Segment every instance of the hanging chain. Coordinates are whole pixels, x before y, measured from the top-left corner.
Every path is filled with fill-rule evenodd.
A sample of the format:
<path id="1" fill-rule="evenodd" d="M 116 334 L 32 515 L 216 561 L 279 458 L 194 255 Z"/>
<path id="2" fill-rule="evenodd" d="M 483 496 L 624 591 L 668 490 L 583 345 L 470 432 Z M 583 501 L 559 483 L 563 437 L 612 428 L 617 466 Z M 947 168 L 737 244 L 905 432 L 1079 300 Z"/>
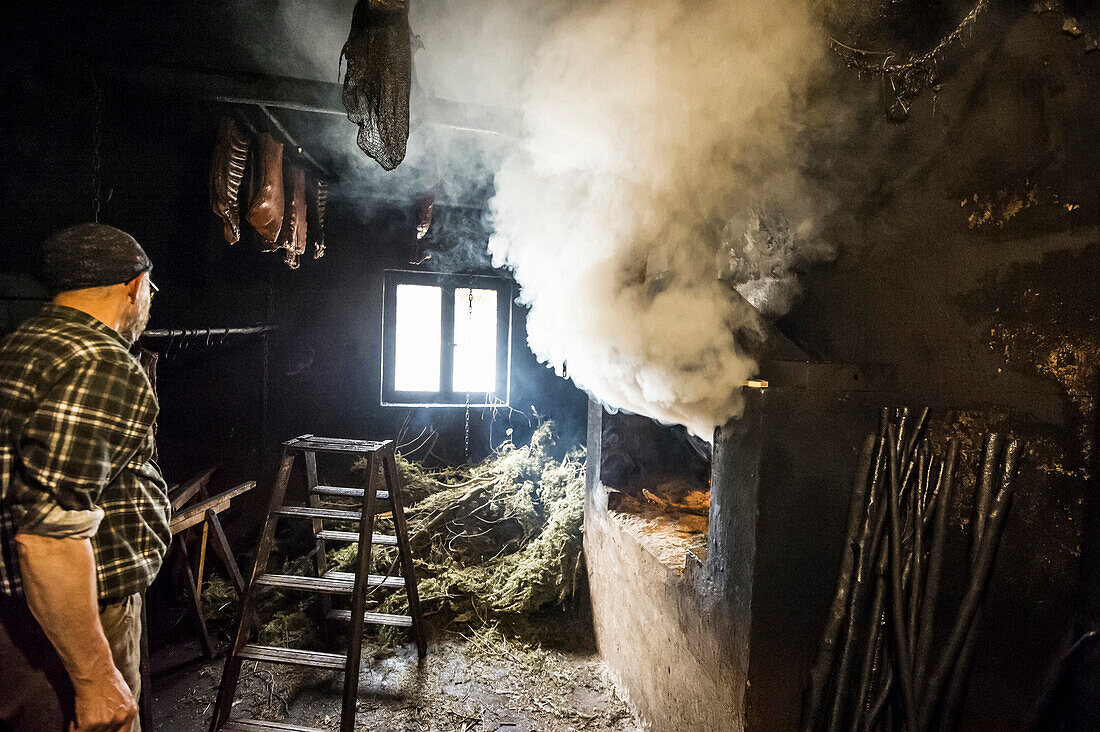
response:
<path id="1" fill-rule="evenodd" d="M 465 414 L 465 428 L 464 433 L 465 443 L 465 452 L 466 462 L 470 463 L 470 394 L 467 390 L 465 397 L 466 397 Z M 473 306 L 474 302 L 473 289 L 472 286 L 468 292 L 468 309 L 467 318 L 472 321 L 473 315 Z"/>
<path id="2" fill-rule="evenodd" d="M 93 221 L 98 223 L 101 206 L 100 192 L 101 188 L 101 157 L 102 135 L 103 93 L 93 70 L 91 74 L 95 100 L 95 112 L 92 157 L 92 193 L 93 199 L 92 203 Z"/>
<path id="3" fill-rule="evenodd" d="M 465 419 L 464 441 L 466 462 L 469 463 L 470 459 L 470 408 L 469 393 L 467 392 L 466 396 Z"/>

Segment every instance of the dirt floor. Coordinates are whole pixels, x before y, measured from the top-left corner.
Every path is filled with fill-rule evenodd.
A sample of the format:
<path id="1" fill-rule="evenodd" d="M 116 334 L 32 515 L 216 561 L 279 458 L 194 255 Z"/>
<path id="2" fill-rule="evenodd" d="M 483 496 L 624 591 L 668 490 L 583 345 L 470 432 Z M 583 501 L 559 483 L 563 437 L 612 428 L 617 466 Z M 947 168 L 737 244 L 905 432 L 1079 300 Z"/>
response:
<path id="1" fill-rule="evenodd" d="M 508 639 L 496 632 L 484 631 L 474 634 L 447 634 L 432 641 L 424 665 L 418 665 L 414 645 L 407 643 L 379 657 L 370 657 L 365 645 L 356 728 L 368 730 L 413 732 L 467 732 L 497 730 L 504 732 L 629 731 L 641 729 L 609 680 L 606 669 L 592 649 L 557 650 Z M 334 730 L 339 726 L 342 674 L 245 662 L 234 708 L 234 717 L 251 717 Z M 153 711 L 157 731 L 205 730 L 209 724 L 224 660 L 201 660 L 197 642 L 185 641 L 154 650 Z"/>

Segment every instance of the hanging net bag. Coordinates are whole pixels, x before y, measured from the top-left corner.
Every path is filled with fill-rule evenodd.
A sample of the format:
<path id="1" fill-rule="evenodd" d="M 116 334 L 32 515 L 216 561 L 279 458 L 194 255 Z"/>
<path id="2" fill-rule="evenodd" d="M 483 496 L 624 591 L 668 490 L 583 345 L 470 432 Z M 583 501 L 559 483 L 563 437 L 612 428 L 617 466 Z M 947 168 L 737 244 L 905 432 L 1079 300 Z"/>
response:
<path id="1" fill-rule="evenodd" d="M 350 121 L 359 126 L 357 141 L 359 147 L 385 170 L 392 170 L 404 159 L 409 131 L 409 101 L 411 85 L 411 39 L 406 0 L 359 0 L 354 8 L 351 31 L 341 53 L 348 63 L 343 85 L 342 101 Z"/>

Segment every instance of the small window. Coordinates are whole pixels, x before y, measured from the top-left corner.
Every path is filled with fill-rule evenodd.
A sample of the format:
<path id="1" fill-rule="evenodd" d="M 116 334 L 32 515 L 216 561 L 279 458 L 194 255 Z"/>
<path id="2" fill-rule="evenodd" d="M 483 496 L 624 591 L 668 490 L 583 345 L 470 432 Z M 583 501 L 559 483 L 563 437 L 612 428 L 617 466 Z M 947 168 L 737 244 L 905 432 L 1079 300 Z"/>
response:
<path id="1" fill-rule="evenodd" d="M 487 406 L 508 404 L 511 322 L 511 282 L 502 278 L 393 270 L 385 271 L 383 317 L 382 404 L 393 406 Z"/>

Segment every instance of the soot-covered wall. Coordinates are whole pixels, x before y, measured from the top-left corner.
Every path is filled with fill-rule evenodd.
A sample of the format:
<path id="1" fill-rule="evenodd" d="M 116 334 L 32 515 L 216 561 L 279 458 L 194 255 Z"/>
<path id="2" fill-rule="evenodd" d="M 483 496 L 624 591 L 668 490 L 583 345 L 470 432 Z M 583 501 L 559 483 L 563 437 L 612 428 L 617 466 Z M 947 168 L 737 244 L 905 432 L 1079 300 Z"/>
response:
<path id="1" fill-rule="evenodd" d="M 1017 490 L 986 607 L 970 692 L 974 698 L 996 699 L 1014 689 L 1022 711 L 1032 709 L 1049 663 L 1028 666 L 1038 658 L 1055 658 L 1100 618 L 1096 520 L 1098 346 L 1100 342 L 1097 284 L 1100 267 L 1100 105 L 1100 54 L 1094 49 L 1098 17 L 1093 3 L 1005 5 L 995 5 L 940 67 L 936 85 L 910 101 L 910 115 L 903 123 L 888 122 L 889 85 L 851 75 L 847 91 L 877 96 L 860 122 L 864 134 L 831 157 L 832 172 L 851 182 L 845 190 L 852 211 L 837 261 L 808 275 L 802 300 L 780 325 L 815 358 L 841 362 L 887 364 L 894 374 L 898 396 L 908 404 L 932 406 L 935 434 L 962 437 L 964 465 L 973 472 L 983 431 L 1013 432 L 1026 443 Z M 1096 654 L 1070 671 L 1080 693 L 1055 707 L 1073 729 L 1095 729 L 1098 723 Z M 974 703 L 961 721 L 964 729 L 1017 728 L 1027 721 L 979 715 Z M 951 514 L 952 530 L 962 532 L 969 523 L 971 484 L 965 481 Z"/>

